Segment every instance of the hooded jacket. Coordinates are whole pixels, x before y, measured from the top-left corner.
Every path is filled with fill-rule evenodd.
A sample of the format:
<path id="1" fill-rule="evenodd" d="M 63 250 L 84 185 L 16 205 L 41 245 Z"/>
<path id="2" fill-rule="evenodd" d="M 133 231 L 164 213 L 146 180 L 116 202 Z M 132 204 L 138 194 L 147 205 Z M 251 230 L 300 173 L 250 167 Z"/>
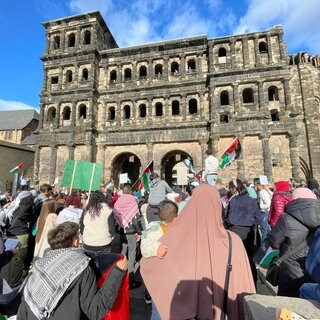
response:
<path id="1" fill-rule="evenodd" d="M 279 286 L 278 287 L 278 295 L 284 296 L 299 297 L 299 289 L 302 284 L 306 282 L 311 282 L 305 271 L 305 259 L 309 249 L 309 245 L 307 242 L 307 238 L 310 232 L 314 232 L 320 225 L 320 201 L 316 199 L 305 199 L 302 198 L 293 200 L 286 205 L 284 214 L 280 216 L 276 225 L 270 232 L 267 239 L 272 247 L 280 250 L 280 256 L 284 255 L 285 253 L 301 244 L 302 242 L 306 242 L 305 246 L 295 254 L 285 260 L 281 265 Z"/>
<path id="2" fill-rule="evenodd" d="M 150 191 L 148 201 L 149 204 L 155 206 L 159 205 L 161 201 L 165 200 L 166 198 L 167 193 L 169 193 L 173 192 L 169 185 L 168 185 L 166 181 L 157 178 L 153 180 L 152 179 L 150 186 Z"/>

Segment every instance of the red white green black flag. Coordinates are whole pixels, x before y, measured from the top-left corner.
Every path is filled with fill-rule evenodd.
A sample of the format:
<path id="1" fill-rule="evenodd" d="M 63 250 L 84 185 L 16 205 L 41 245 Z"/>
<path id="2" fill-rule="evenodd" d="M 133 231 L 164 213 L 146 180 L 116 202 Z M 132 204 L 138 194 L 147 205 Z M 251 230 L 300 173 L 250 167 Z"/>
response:
<path id="1" fill-rule="evenodd" d="M 220 159 L 219 168 L 223 169 L 227 167 L 235 160 L 240 156 L 241 150 L 241 146 L 240 141 L 238 137 L 236 137 L 227 148 L 223 154 Z"/>
<path id="2" fill-rule="evenodd" d="M 11 173 L 17 173 L 22 171 L 24 167 L 22 162 L 21 161 L 18 165 L 9 171 Z"/>

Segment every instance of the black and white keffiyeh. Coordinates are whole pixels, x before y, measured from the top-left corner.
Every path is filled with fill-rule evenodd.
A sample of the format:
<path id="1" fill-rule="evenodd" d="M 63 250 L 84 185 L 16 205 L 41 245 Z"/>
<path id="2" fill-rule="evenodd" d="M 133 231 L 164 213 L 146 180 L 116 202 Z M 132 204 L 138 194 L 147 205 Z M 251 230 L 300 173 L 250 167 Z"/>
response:
<path id="1" fill-rule="evenodd" d="M 74 279 L 83 272 L 88 265 L 90 260 L 90 258 L 84 254 L 83 250 L 79 248 L 66 248 L 66 249 L 48 250 L 42 259 L 36 260 L 32 273 L 27 282 L 24 292 L 24 298 L 31 310 L 38 319 L 43 319 L 48 318 Z"/>

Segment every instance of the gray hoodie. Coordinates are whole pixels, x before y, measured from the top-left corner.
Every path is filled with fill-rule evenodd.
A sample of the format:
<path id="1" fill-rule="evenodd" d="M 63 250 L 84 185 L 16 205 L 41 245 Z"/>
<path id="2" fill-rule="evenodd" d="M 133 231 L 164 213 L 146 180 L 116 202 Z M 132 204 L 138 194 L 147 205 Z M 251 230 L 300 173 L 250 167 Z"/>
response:
<path id="1" fill-rule="evenodd" d="M 152 179 L 150 186 L 150 191 L 149 195 L 148 200 L 149 205 L 154 206 L 155 206 L 159 205 L 161 201 L 165 200 L 166 198 L 167 193 L 169 193 L 173 192 L 169 185 L 168 185 L 166 181 L 157 178 L 153 180 Z"/>

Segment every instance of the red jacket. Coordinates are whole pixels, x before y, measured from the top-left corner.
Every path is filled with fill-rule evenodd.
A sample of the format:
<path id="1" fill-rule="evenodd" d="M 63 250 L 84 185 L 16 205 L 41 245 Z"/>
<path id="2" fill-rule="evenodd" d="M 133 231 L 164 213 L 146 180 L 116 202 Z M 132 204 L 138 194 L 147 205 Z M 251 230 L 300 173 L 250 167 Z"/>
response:
<path id="1" fill-rule="evenodd" d="M 276 191 L 273 196 L 272 201 L 271 199 L 271 204 L 269 212 L 268 219 L 270 226 L 273 227 L 275 226 L 277 222 L 279 217 L 284 213 L 286 204 L 291 201 L 292 197 L 292 196 L 291 192 L 287 191 L 280 191 L 278 192 Z"/>

